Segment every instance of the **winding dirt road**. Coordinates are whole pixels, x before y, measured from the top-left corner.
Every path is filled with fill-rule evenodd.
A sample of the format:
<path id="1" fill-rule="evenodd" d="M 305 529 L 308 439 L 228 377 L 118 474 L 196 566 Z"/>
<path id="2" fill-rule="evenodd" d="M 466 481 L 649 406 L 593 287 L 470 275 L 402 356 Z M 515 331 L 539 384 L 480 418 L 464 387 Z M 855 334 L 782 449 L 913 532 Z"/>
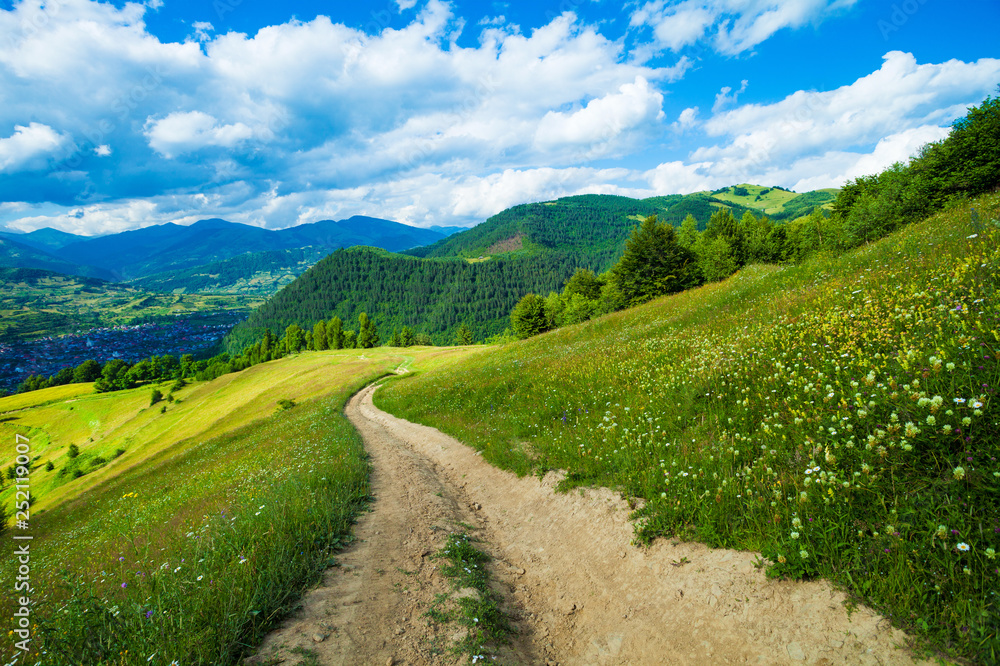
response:
<path id="1" fill-rule="evenodd" d="M 493 556 L 492 571 L 519 633 L 499 661 L 520 664 L 604 665 L 683 664 L 910 664 L 905 635 L 863 607 L 848 618 L 842 595 L 823 582 L 801 583 L 772 581 L 753 565 L 755 554 L 660 540 L 647 549 L 633 546 L 628 504 L 607 489 L 555 494 L 556 476 L 520 478 L 491 466 L 472 449 L 434 429 L 400 420 L 373 407 L 371 385 L 352 398 L 345 413 L 362 435 L 372 459 L 373 510 L 359 519 L 355 543 L 339 557 L 340 566 L 329 569 L 322 585 L 304 597 L 302 608 L 267 638 L 249 664 L 298 664 L 311 652 L 308 663 L 366 665 L 464 663 L 445 651 L 457 629 L 433 625 L 424 615 L 436 595 L 451 592 L 431 556 L 460 522 L 473 526 L 481 547 Z"/>

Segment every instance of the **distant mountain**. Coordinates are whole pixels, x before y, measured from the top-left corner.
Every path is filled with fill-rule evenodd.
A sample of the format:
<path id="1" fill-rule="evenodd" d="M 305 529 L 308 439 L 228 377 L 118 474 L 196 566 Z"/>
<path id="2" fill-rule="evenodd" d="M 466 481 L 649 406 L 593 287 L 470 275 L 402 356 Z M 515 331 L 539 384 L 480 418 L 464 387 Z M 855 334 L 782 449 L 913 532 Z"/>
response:
<path id="1" fill-rule="evenodd" d="M 104 279 L 109 280 L 114 278 L 113 274 L 108 270 L 83 263 L 73 262 L 13 239 L 18 236 L 5 234 L 0 239 L 0 267 L 7 268 L 32 268 L 57 272 L 62 274 Z"/>
<path id="2" fill-rule="evenodd" d="M 443 226 L 433 225 L 428 228 L 433 231 L 440 233 L 447 237 L 454 234 L 463 232 L 468 230 L 471 227 L 449 226 Z"/>
<path id="3" fill-rule="evenodd" d="M 248 253 L 312 246 L 331 250 L 354 245 L 371 245 L 393 251 L 398 251 L 439 240 L 443 234 L 381 219 L 356 216 L 339 222 L 327 220 L 276 231 L 214 219 L 203 220 L 187 226 L 169 223 L 71 243 L 55 251 L 58 257 L 73 263 L 90 262 L 106 270 L 120 280 L 134 279 L 168 271 L 180 271 Z"/>
<path id="4" fill-rule="evenodd" d="M 479 341 L 506 328 L 511 307 L 527 292 L 544 294 L 560 289 L 578 266 L 603 273 L 619 259 L 632 228 L 650 214 L 679 226 L 688 214 L 694 215 L 702 229 L 716 210 L 729 207 L 738 218 L 749 210 L 760 216 L 768 206 L 773 217 L 790 216 L 800 198 L 814 206 L 826 202 L 833 195 L 810 193 L 801 195 L 786 191 L 767 197 L 769 188 L 749 186 L 755 188 L 665 196 L 641 200 L 609 195 L 585 195 L 516 206 L 493 216 L 481 224 L 433 243 L 396 254 L 361 247 L 331 254 L 289 284 L 232 331 L 226 342 L 228 352 L 237 352 L 260 337 L 267 328 L 279 336 L 290 323 L 308 326 L 337 314 L 349 328 L 356 328 L 358 313 L 367 312 L 384 340 L 404 325 L 431 336 L 437 343 L 450 343 L 455 329 L 464 322 Z"/>
<path id="5" fill-rule="evenodd" d="M 28 233 L 20 234 L 5 232 L 0 232 L 0 236 L 28 246 L 50 252 L 61 248 L 72 243 L 89 239 L 85 237 L 50 228 L 42 228 Z"/>

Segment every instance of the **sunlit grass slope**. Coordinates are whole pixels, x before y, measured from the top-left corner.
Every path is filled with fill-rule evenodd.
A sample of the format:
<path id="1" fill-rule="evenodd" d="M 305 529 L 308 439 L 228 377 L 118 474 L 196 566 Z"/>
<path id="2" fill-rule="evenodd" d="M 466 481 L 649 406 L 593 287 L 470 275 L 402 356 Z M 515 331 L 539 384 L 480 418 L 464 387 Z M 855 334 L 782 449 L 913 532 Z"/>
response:
<path id="1" fill-rule="evenodd" d="M 14 434 L 19 433 L 30 438 L 37 468 L 32 477 L 32 489 L 38 498 L 34 508 L 38 511 L 68 499 L 117 475 L 122 469 L 141 464 L 167 448 L 173 456 L 181 448 L 229 431 L 275 413 L 279 399 L 290 399 L 299 402 L 328 392 L 371 366 L 371 358 L 362 360 L 360 351 L 301 355 L 252 367 L 243 372 L 226 374 L 210 382 L 197 382 L 171 392 L 172 381 L 155 385 L 164 395 L 172 394 L 176 400 L 149 405 L 153 386 L 102 394 L 93 393 L 92 384 L 63 386 L 0 398 L 0 448 L 6 460 L 13 460 Z M 68 458 L 69 446 L 75 444 L 81 453 L 74 459 Z M 87 474 L 74 480 L 74 472 L 79 469 Z M 44 471 L 49 460 L 55 465 L 53 471 Z"/>
<path id="2" fill-rule="evenodd" d="M 15 429 L 31 438 L 32 453 L 40 455 L 31 472 L 31 488 L 49 489 L 31 509 L 33 614 L 36 653 L 17 663 L 68 664 L 232 664 L 245 655 L 327 565 L 331 554 L 348 536 L 353 517 L 368 499 L 368 468 L 361 440 L 342 414 L 344 401 L 359 388 L 410 359 L 462 352 L 458 350 L 376 350 L 306 353 L 177 391 L 182 401 L 148 408 L 150 389 L 101 395 L 35 391 L 36 408 L 20 403 L 0 403 L 0 408 L 23 408 L 3 415 L 4 437 L 13 440 Z M 127 452 L 81 478 L 54 485 L 43 467 L 48 458 L 63 465 L 68 443 L 93 434 L 93 442 L 80 443 L 81 457 L 103 453 L 127 441 Z M 12 569 L 0 568 L 0 606 L 9 618 L 11 611 Z M 287 399 L 298 404 L 281 410 L 276 402 Z"/>
<path id="3" fill-rule="evenodd" d="M 1000 196 L 993 195 L 911 226 L 882 241 L 838 258 L 818 259 L 797 267 L 749 267 L 728 280 L 515 344 L 395 381 L 377 394 L 378 405 L 396 414 L 438 427 L 484 451 L 487 459 L 520 472 L 566 469 L 566 484 L 604 484 L 646 501 L 635 517 L 640 541 L 667 534 L 696 538 L 711 545 L 762 550 L 774 575 L 829 576 L 941 650 L 988 662 L 998 658 L 1000 563 L 1000 430 L 996 395 L 1000 261 Z"/>

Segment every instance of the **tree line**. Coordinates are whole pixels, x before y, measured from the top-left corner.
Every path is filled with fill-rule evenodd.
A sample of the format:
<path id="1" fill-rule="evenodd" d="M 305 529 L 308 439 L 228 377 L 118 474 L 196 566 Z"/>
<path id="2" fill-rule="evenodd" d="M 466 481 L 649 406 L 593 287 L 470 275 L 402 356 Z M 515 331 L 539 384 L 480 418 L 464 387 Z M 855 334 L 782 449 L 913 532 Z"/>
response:
<path id="1" fill-rule="evenodd" d="M 579 268 L 559 292 L 551 291 L 546 298 L 531 292 L 521 298 L 509 315 L 512 333 L 521 339 L 564 325 L 572 324 L 708 282 L 722 280 L 748 264 L 798 262 L 820 252 L 839 254 L 884 237 L 906 224 L 918 221 L 948 206 L 962 205 L 970 198 L 1000 188 L 1000 98 L 987 97 L 981 105 L 969 108 L 967 115 L 954 123 L 948 137 L 926 145 L 907 164 L 897 163 L 880 173 L 849 180 L 834 199 L 830 213 L 818 206 L 807 216 L 782 224 L 748 210 L 738 220 L 730 208 L 717 208 L 702 231 L 695 217 L 689 213 L 677 229 L 651 215 L 632 231 L 620 260 L 601 276 Z"/>

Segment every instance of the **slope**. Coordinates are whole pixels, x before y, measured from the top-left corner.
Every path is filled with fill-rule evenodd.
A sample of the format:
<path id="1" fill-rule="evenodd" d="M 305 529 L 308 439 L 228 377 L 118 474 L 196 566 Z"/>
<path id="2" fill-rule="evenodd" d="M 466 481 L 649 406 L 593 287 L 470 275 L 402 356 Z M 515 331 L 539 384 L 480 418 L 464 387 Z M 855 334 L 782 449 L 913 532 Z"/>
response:
<path id="1" fill-rule="evenodd" d="M 727 280 L 504 347 L 432 373 L 416 373 L 376 394 L 378 406 L 394 414 L 436 427 L 482 450 L 488 460 L 521 473 L 566 470 L 564 486 L 605 485 L 637 499 L 636 534 L 641 541 L 669 535 L 697 538 L 711 545 L 763 551 L 773 576 L 828 577 L 938 648 L 978 661 L 992 661 L 1000 648 L 1000 602 L 996 597 L 996 551 L 1000 549 L 1000 511 L 995 500 L 1000 476 L 1000 412 L 994 389 L 1000 380 L 996 323 L 1000 314 L 1000 194 L 974 200 L 975 214 L 958 207 L 837 258 L 819 258 L 794 267 L 752 266 Z"/>
<path id="2" fill-rule="evenodd" d="M 15 440 L 28 450 L 31 491 L 36 500 L 30 513 L 31 559 L 33 586 L 48 591 L 32 604 L 31 655 L 15 652 L 9 641 L 2 659 L 29 658 L 32 663 L 141 665 L 152 663 L 238 663 L 248 646 L 294 605 L 298 594 L 327 567 L 334 552 L 348 540 L 353 517 L 368 500 L 368 467 L 361 441 L 341 413 L 348 395 L 406 360 L 384 349 L 364 353 L 351 352 L 307 354 L 264 364 L 208 382 L 176 388 L 173 401 L 149 406 L 150 387 L 99 396 L 80 384 L 0 399 L 3 458 L 15 460 Z M 12 614 L 16 606 L 11 569 L 0 571 L 2 613 Z M 460 350 L 412 350 L 412 356 L 464 353 Z M 8 483 L 0 497 L 10 507 L 16 487 Z"/>
<path id="3" fill-rule="evenodd" d="M 205 293 L 271 296 L 329 253 L 327 248 L 309 247 L 242 254 L 223 261 L 210 263 L 179 271 L 167 271 L 129 281 L 131 286 L 150 291 L 173 293 Z"/>
<path id="4" fill-rule="evenodd" d="M 70 262 L 93 261 L 120 279 L 134 279 L 168 271 L 179 271 L 223 260 L 246 253 L 314 246 L 330 250 L 358 244 L 385 245 L 387 249 L 400 250 L 435 241 L 443 237 L 439 233 L 384 220 L 358 216 L 338 222 L 327 220 L 276 231 L 214 219 L 203 220 L 187 226 L 168 223 L 72 243 L 55 251 L 58 256 Z"/>
<path id="5" fill-rule="evenodd" d="M 394 329 L 404 326 L 429 334 L 437 342 L 452 343 L 455 328 L 464 323 L 472 330 L 475 340 L 483 340 L 505 330 L 511 308 L 527 293 L 545 294 L 560 289 L 577 267 L 603 273 L 619 259 L 632 228 L 651 214 L 678 226 L 688 214 L 696 215 L 702 228 L 716 210 L 726 206 L 739 218 L 750 208 L 737 204 L 724 202 L 705 193 L 674 195 L 641 200 L 609 195 L 579 195 L 552 201 L 515 206 L 496 215 L 477 226 L 434 243 L 395 255 L 364 250 L 332 255 L 284 289 L 227 337 L 227 349 L 234 354 L 268 330 L 280 335 L 290 323 L 308 327 L 319 320 L 336 315 L 351 327 L 360 312 L 366 312 L 374 321 L 384 341 Z"/>
<path id="6" fill-rule="evenodd" d="M 114 275 L 108 270 L 81 262 L 77 262 L 59 257 L 47 251 L 25 244 L 11 235 L 4 235 L 0 240 L 0 267 L 7 268 L 32 268 L 58 272 L 70 275 L 76 275 L 89 278 L 112 279 Z"/>

